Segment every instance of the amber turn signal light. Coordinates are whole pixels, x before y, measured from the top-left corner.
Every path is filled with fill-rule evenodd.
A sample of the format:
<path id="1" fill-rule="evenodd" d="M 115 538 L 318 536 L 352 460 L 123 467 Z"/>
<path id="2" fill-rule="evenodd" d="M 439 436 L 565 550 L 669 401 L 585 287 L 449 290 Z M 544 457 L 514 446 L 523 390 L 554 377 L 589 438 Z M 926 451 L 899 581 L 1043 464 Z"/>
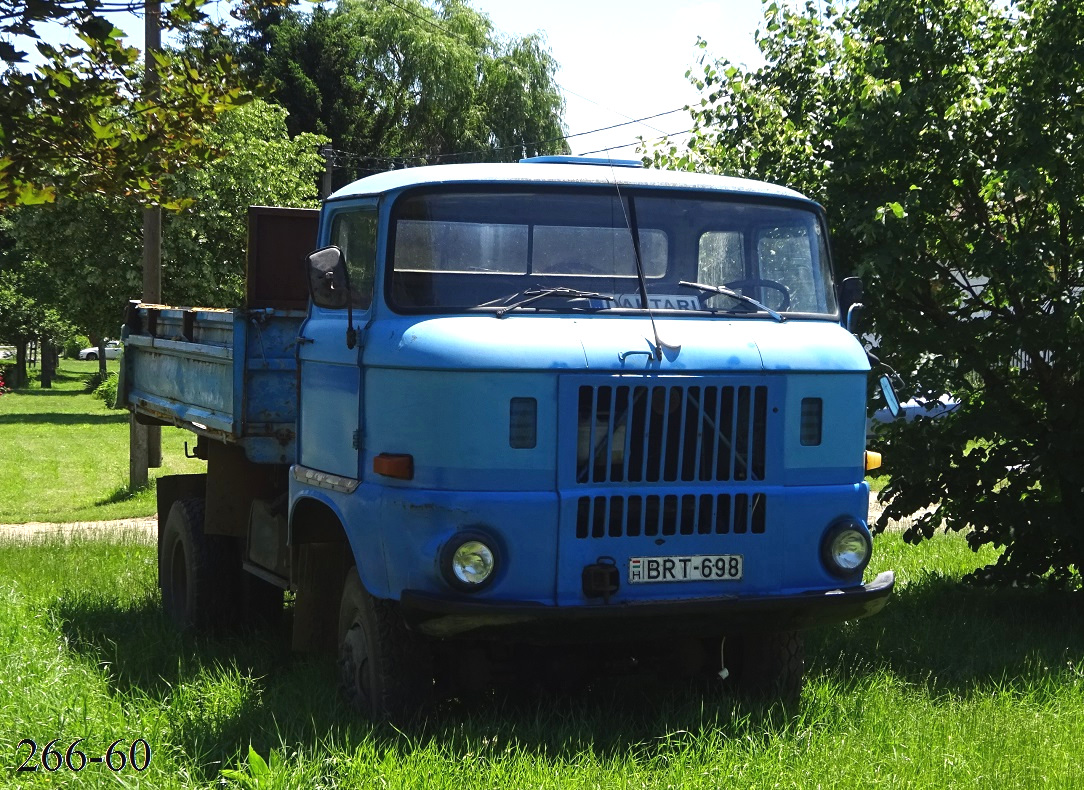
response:
<path id="1" fill-rule="evenodd" d="M 865 453 L 865 471 L 868 472 L 880 468 L 882 461 L 882 457 L 880 453 L 866 450 Z"/>
<path id="2" fill-rule="evenodd" d="M 398 454 L 382 453 L 373 458 L 373 471 L 379 475 L 406 480 L 412 480 L 414 475 L 413 456 L 408 454 Z"/>

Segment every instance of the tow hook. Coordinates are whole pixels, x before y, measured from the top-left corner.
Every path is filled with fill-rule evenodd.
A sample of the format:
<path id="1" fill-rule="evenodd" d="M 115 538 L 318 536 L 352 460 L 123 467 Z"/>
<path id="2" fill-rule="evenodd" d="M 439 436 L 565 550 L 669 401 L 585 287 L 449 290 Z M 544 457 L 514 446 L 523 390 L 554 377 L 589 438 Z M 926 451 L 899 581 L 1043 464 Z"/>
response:
<path id="1" fill-rule="evenodd" d="M 619 572 L 614 558 L 607 556 L 597 558 L 596 563 L 585 566 L 582 573 L 582 584 L 583 594 L 588 598 L 595 598 L 602 597 L 604 603 L 608 604 L 610 597 L 618 591 L 620 586 Z"/>

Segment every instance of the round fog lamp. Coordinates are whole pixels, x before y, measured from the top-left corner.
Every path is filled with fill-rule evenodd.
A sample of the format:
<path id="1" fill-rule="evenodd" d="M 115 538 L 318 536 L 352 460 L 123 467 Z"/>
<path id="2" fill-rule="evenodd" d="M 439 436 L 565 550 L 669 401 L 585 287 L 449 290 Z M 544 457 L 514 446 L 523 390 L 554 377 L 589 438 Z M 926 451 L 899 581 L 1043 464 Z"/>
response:
<path id="1" fill-rule="evenodd" d="M 458 547 L 454 552 L 451 559 L 451 572 L 457 580 L 465 585 L 476 586 L 482 584 L 488 580 L 492 574 L 495 567 L 495 559 L 493 551 L 484 543 L 478 540 L 468 540 Z"/>
<path id="2" fill-rule="evenodd" d="M 866 533 L 854 523 L 846 522 L 831 529 L 826 537 L 823 549 L 823 558 L 829 571 L 838 576 L 853 576 L 863 571 L 871 556 L 871 543 Z"/>

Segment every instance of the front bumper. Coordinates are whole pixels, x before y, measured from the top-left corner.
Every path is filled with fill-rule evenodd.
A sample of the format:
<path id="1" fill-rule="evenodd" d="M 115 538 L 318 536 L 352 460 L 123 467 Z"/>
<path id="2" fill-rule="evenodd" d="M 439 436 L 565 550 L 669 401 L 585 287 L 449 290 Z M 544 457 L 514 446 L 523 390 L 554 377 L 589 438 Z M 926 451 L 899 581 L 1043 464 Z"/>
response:
<path id="1" fill-rule="evenodd" d="M 534 642 L 584 642 L 689 636 L 708 637 L 740 632 L 793 630 L 867 617 L 879 612 L 886 605 L 894 586 L 894 571 L 884 571 L 869 584 L 851 588 L 788 595 L 745 598 L 730 596 L 701 599 L 618 603 L 555 607 L 531 602 L 506 601 L 494 602 L 406 589 L 400 599 L 402 613 L 409 627 L 427 636 L 439 638 L 517 638 Z"/>

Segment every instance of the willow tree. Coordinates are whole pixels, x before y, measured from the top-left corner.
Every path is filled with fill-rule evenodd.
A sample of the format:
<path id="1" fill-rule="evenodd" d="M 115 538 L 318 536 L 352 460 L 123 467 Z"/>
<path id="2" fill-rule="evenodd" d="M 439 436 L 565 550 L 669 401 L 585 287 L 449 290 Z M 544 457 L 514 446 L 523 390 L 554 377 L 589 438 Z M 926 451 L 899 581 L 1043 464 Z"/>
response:
<path id="1" fill-rule="evenodd" d="M 510 161 L 527 154 L 564 152 L 563 99 L 554 77 L 557 65 L 539 36 L 511 37 L 498 34 L 487 16 L 461 0 L 383 2 L 379 0 L 342 0 L 333 7 L 317 6 L 310 12 L 270 7 L 255 10 L 237 31 L 233 44 L 238 62 L 265 87 L 272 99 L 289 109 L 291 133 L 312 132 L 328 136 L 335 148 L 351 153 L 339 163 L 358 174 L 404 164 L 487 160 Z"/>

